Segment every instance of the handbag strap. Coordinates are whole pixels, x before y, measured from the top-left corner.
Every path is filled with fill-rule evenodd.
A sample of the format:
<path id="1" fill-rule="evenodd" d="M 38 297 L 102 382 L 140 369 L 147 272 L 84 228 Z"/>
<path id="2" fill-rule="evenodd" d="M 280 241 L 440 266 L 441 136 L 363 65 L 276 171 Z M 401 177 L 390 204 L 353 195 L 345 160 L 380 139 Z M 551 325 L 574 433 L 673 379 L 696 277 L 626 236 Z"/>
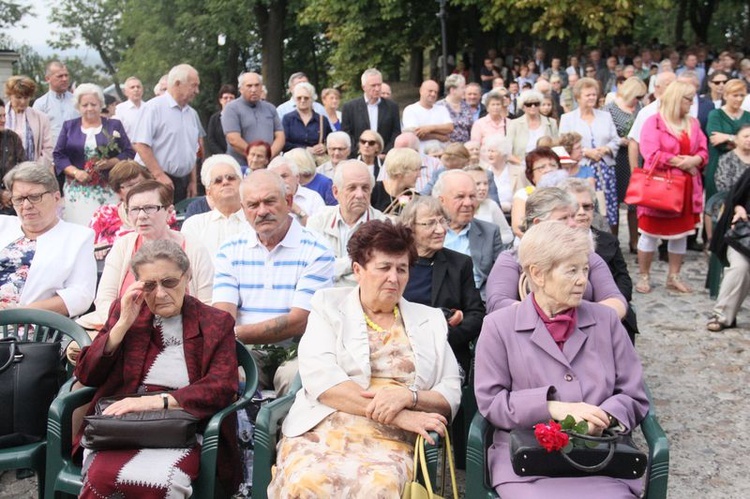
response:
<path id="1" fill-rule="evenodd" d="M 0 367 L 0 373 L 1 373 L 8 369 L 13 363 L 16 359 L 17 339 L 13 336 L 9 336 L 9 337 L 1 339 L 0 342 L 9 344 L 9 356 L 7 362 Z"/>
<path id="2" fill-rule="evenodd" d="M 442 493 L 445 494 L 446 463 L 447 461 L 450 473 L 452 490 L 454 499 L 458 499 L 458 490 L 456 480 L 455 467 L 449 433 L 448 429 L 444 425 L 443 467 L 442 482 Z"/>
<path id="3" fill-rule="evenodd" d="M 421 470 L 425 485 L 428 494 L 428 498 L 433 498 L 434 494 L 431 481 L 429 476 L 425 451 L 424 447 L 425 443 L 424 437 L 418 435 L 415 444 L 414 480 L 416 482 L 418 470 Z"/>
<path id="4" fill-rule="evenodd" d="M 597 464 L 588 466 L 579 463 L 572 459 L 568 453 L 560 451 L 561 455 L 570 465 L 579 470 L 590 473 L 594 473 L 602 470 L 610 463 L 614 456 L 617 441 L 620 437 L 620 434 L 609 429 L 605 429 L 602 435 L 598 436 L 583 434 L 568 430 L 566 432 L 572 437 L 592 442 L 601 443 L 607 443 L 609 447 L 609 452 L 601 462 Z"/>
<path id="5" fill-rule="evenodd" d="M 322 144 L 323 142 L 323 133 L 324 129 L 323 124 L 323 116 L 319 114 L 319 139 L 318 144 Z"/>

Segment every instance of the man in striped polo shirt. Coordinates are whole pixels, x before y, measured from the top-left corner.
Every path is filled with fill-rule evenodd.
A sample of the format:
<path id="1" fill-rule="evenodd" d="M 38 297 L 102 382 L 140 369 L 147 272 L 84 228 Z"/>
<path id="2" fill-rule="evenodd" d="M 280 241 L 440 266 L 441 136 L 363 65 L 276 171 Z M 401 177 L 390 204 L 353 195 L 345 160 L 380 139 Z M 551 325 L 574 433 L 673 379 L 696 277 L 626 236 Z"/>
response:
<path id="1" fill-rule="evenodd" d="M 291 216 L 292 197 L 280 176 L 272 171 L 256 170 L 243 180 L 240 190 L 242 208 L 248 221 L 253 229 L 227 240 L 220 248 L 215 260 L 215 272 L 213 295 L 213 306 L 231 313 L 236 320 L 235 332 L 238 339 L 248 345 L 275 345 L 287 347 L 305 331 L 312 295 L 319 289 L 333 286 L 334 255 L 315 233 L 304 227 Z M 253 354 L 260 367 L 260 384 L 263 389 L 274 388 L 279 396 L 286 392 L 297 371 L 297 358 L 281 364 L 272 381 L 263 368 L 271 362 L 265 352 L 254 349 Z"/>

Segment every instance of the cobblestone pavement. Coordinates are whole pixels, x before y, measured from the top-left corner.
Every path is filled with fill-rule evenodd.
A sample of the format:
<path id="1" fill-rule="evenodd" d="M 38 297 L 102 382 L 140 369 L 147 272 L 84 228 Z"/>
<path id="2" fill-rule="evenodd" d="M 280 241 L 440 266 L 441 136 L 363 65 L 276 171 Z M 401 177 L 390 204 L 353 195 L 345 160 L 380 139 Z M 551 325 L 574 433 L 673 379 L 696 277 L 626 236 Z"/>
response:
<path id="1" fill-rule="evenodd" d="M 647 295 L 633 294 L 641 333 L 637 340 L 637 347 L 645 367 L 646 379 L 653 396 L 656 413 L 670 440 L 671 452 L 669 487 L 671 498 L 750 498 L 750 474 L 746 471 L 750 458 L 750 440 L 741 436 L 750 428 L 750 314 L 747 301 L 738 316 L 738 328 L 716 333 L 706 331 L 705 324 L 713 303 L 703 288 L 708 258 L 701 253 L 688 252 L 682 275 L 696 291 L 687 297 L 666 292 L 666 263 L 655 262 L 652 271 L 653 291 Z M 0 498 L 35 498 L 36 479 L 16 480 L 14 472 L 6 472 L 0 481 Z M 634 255 L 626 255 L 634 280 L 637 274 Z"/>

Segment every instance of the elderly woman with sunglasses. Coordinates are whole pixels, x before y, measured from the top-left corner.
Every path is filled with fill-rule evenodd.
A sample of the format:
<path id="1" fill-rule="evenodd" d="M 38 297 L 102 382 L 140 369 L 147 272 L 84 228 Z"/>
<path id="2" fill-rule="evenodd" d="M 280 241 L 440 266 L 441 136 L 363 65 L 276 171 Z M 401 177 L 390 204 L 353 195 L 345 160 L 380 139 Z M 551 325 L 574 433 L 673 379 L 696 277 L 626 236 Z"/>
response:
<path id="1" fill-rule="evenodd" d="M 96 284 L 96 264 L 94 259 L 93 230 L 60 220 L 57 213 L 60 197 L 57 181 L 47 165 L 31 162 L 22 162 L 4 176 L 3 181 L 10 194 L 11 202 L 18 216 L 0 215 L 0 309 L 21 307 L 51 310 L 66 316 L 76 316 L 86 311 L 93 300 L 93 291 Z"/>
<path id="2" fill-rule="evenodd" d="M 204 303 L 211 303 L 213 276 L 214 271 L 211 255 L 201 239 L 169 229 L 168 221 L 174 212 L 172 188 L 153 180 L 148 180 L 136 185 L 128 192 L 125 203 L 129 221 L 135 227 L 135 231 L 116 240 L 105 261 L 105 265 L 96 295 L 95 304 L 96 310 L 82 317 L 77 321 L 84 327 L 91 330 L 99 330 L 105 323 L 112 303 L 122 297 L 132 283 L 137 280 L 130 267 L 130 261 L 134 254 L 147 242 L 159 240 L 171 240 L 178 244 L 188 255 L 191 271 L 188 286 L 188 293 Z"/>
<path id="3" fill-rule="evenodd" d="M 219 154 L 210 157 L 203 163 L 201 171 L 201 180 L 206 190 L 206 195 L 213 209 L 208 212 L 199 214 L 185 220 L 181 228 L 182 235 L 193 239 L 202 241 L 212 256 L 216 254 L 220 246 L 230 237 L 250 229 L 240 203 L 240 183 L 242 178 L 240 165 L 232 156 L 225 154 Z"/>
<path id="4" fill-rule="evenodd" d="M 523 107 L 524 114 L 510 122 L 508 133 L 508 138 L 512 145 L 510 161 L 516 164 L 520 164 L 527 153 L 535 149 L 540 138 L 549 137 L 554 139 L 558 137 L 558 129 L 557 120 L 544 116 L 539 112 L 543 97 L 542 93 L 532 90 L 522 92 L 518 100 L 518 105 Z"/>

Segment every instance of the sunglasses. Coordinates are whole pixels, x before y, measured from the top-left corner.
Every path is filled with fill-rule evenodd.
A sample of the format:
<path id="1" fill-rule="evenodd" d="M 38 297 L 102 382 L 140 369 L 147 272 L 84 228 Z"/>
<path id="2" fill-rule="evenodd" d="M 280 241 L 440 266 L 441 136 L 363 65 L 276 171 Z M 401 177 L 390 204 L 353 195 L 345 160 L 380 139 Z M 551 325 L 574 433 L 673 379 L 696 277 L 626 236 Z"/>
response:
<path id="1" fill-rule="evenodd" d="M 173 277 L 166 278 L 159 281 L 143 281 L 143 291 L 149 293 L 155 291 L 158 285 L 165 289 L 173 289 L 179 285 L 184 275 L 184 272 L 179 278 Z"/>
<path id="2" fill-rule="evenodd" d="M 637 100 L 641 100 L 646 96 L 644 95 L 639 95 L 637 96 L 636 97 Z"/>
<path id="3" fill-rule="evenodd" d="M 538 107 L 540 106 L 540 102 L 525 102 L 524 105 L 524 107 Z"/>
<path id="4" fill-rule="evenodd" d="M 360 138 L 359 143 L 363 145 L 374 146 L 378 143 L 377 142 L 376 140 L 367 140 L 361 139 Z"/>
<path id="5" fill-rule="evenodd" d="M 721 85 L 726 84 L 728 80 L 722 80 L 716 81 L 712 80 L 711 83 L 717 85 Z"/>
<path id="6" fill-rule="evenodd" d="M 216 185 L 222 184 L 225 180 L 229 182 L 233 182 L 239 179 L 239 177 L 235 174 L 223 174 L 225 175 L 220 175 L 214 178 L 212 181 L 213 184 Z"/>

